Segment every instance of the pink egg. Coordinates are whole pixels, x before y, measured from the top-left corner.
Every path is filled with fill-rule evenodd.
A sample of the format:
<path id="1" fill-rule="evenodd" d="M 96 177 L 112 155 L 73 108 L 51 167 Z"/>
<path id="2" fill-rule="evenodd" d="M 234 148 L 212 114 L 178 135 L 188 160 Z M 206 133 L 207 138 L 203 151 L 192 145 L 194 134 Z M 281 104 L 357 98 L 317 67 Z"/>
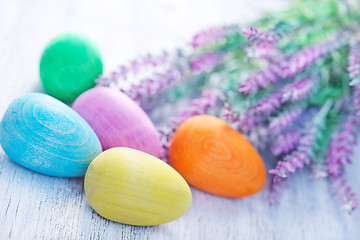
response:
<path id="1" fill-rule="evenodd" d="M 127 147 L 139 150 L 150 154 L 157 157 L 160 156 L 161 147 L 159 137 L 153 123 L 141 107 L 126 95 L 114 89 L 102 87 L 98 87 L 89 90 L 80 95 L 71 106 L 79 115 L 83 117 L 96 133 L 101 143 L 104 150 L 115 147 Z"/>

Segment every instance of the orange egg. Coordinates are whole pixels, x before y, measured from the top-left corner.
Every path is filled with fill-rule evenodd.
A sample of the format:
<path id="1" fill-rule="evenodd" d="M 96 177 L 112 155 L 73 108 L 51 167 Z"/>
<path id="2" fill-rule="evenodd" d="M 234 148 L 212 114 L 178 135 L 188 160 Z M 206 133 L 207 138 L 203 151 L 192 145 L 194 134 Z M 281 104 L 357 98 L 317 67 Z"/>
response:
<path id="1" fill-rule="evenodd" d="M 209 193 L 221 196 L 235 198 L 248 196 L 259 192 L 264 186 L 266 182 L 266 170 L 263 162 L 257 151 L 245 137 L 222 120 L 216 117 L 208 115 L 199 115 L 188 119 L 181 124 L 175 133 L 171 141 L 169 149 L 169 157 L 170 163 L 184 178 L 191 185 L 199 189 Z"/>

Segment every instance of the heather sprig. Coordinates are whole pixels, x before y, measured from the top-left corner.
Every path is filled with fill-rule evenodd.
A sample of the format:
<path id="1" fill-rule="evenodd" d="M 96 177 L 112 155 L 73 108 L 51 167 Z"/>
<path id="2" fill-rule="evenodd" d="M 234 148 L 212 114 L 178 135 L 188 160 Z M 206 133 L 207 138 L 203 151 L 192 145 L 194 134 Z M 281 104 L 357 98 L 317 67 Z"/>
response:
<path id="1" fill-rule="evenodd" d="M 239 114 L 235 111 L 231 109 L 228 102 L 225 102 L 224 107 L 221 114 L 221 117 L 225 120 L 231 123 L 235 123 L 235 122 L 239 121 Z"/>
<path id="2" fill-rule="evenodd" d="M 313 65 L 316 61 L 348 43 L 351 35 L 347 32 L 342 32 L 334 35 L 331 40 L 327 40 L 321 43 L 303 48 L 290 56 L 285 58 L 277 63 L 271 63 L 266 69 L 259 72 L 253 75 L 245 81 L 240 83 L 241 87 L 239 88 L 239 92 L 246 94 L 251 93 L 249 92 L 256 93 L 259 89 L 267 87 L 271 84 L 275 84 L 284 79 L 289 78 L 293 78 L 297 74 L 301 73 L 307 68 Z"/>
<path id="3" fill-rule="evenodd" d="M 253 59 L 265 59 L 269 61 L 273 61 L 277 60 L 281 58 L 282 54 L 278 46 L 278 41 L 282 38 L 287 35 L 292 28 L 292 27 L 285 23 L 287 22 L 280 21 L 280 22 L 275 24 L 275 26 L 271 29 L 263 31 L 257 30 L 259 29 L 255 27 L 251 27 L 248 29 L 242 27 L 243 34 L 247 36 L 247 41 L 248 39 L 249 46 L 244 49 L 246 53 L 246 61 Z"/>
<path id="4" fill-rule="evenodd" d="M 319 59 L 331 53 L 337 49 L 343 46 L 347 45 L 350 39 L 351 35 L 348 31 L 341 31 L 335 34 L 332 39 L 318 44 L 307 47 L 299 51 L 292 55 L 289 59 L 282 62 L 283 69 L 283 73 L 282 77 L 284 78 L 288 77 L 292 78 L 298 73 L 302 72 L 306 68 L 310 66 Z"/>
<path id="5" fill-rule="evenodd" d="M 251 59 L 265 59 L 269 61 L 274 61 L 280 58 L 281 57 L 281 53 L 277 47 L 273 44 L 263 44 L 259 46 L 250 46 L 245 49 L 246 55 L 246 56 L 245 60 L 248 61 Z"/>
<path id="6" fill-rule="evenodd" d="M 357 208 L 359 204 L 359 200 L 356 195 L 355 193 L 349 185 L 347 180 L 346 179 L 344 174 L 341 174 L 341 175 L 334 179 L 332 181 L 331 187 L 332 187 L 334 195 L 338 197 L 339 200 L 341 205 L 341 209 L 345 210 L 346 211 L 350 214 Z"/>
<path id="7" fill-rule="evenodd" d="M 317 91 L 319 82 L 319 76 L 309 76 L 311 77 L 304 78 L 299 80 L 292 84 L 290 84 L 284 87 L 282 91 L 283 93 L 282 98 L 282 102 L 296 102 L 300 100 L 302 100 L 306 98 L 311 94 Z"/>
<path id="8" fill-rule="evenodd" d="M 212 27 L 207 29 L 206 29 L 199 32 L 194 35 L 192 39 L 190 44 L 193 48 L 197 48 L 205 46 L 211 44 L 213 44 L 219 41 L 225 37 L 227 33 L 226 34 L 226 30 L 222 27 Z"/>
<path id="9" fill-rule="evenodd" d="M 278 64 L 270 64 L 266 69 L 262 70 L 257 73 L 253 75 L 245 81 L 240 83 L 239 93 L 240 92 L 245 94 L 249 94 L 250 92 L 254 93 L 258 91 L 260 87 L 261 88 L 264 88 L 268 86 L 268 85 L 272 83 L 274 84 L 278 82 L 281 77 L 282 80 L 283 73 L 283 69 L 280 63 Z"/>
<path id="10" fill-rule="evenodd" d="M 254 130 L 257 128 L 259 130 L 263 122 L 263 118 L 258 114 L 255 113 L 253 109 L 245 108 L 244 108 L 240 110 L 239 108 L 240 104 L 235 101 L 235 99 L 231 99 L 228 94 L 227 97 L 227 101 L 223 106 L 221 110 L 220 117 L 221 117 L 231 125 L 234 129 L 238 130 L 242 133 L 245 134 L 249 134 Z M 230 106 L 229 100 L 233 100 Z"/>
<path id="11" fill-rule="evenodd" d="M 354 98 L 354 102 L 357 109 L 357 114 L 359 117 L 360 113 L 360 85 L 357 85 L 355 88 Z"/>
<path id="12" fill-rule="evenodd" d="M 360 63 L 360 33 L 358 37 L 358 38 L 355 42 L 351 44 L 347 70 L 349 72 L 349 76 L 351 80 L 349 84 L 355 88 L 354 100 L 357 111 L 357 115 L 360 115 Z"/>
<path id="13" fill-rule="evenodd" d="M 255 114 L 248 111 L 241 113 L 232 109 L 227 101 L 223 107 L 219 115 L 222 118 L 230 124 L 233 128 L 237 130 L 245 136 L 256 148 L 261 149 L 265 149 L 267 145 L 268 139 L 268 129 L 263 125 L 263 121 L 261 116 Z"/>
<path id="14" fill-rule="evenodd" d="M 263 31 L 259 31 L 258 29 L 254 27 L 250 27 L 250 29 L 247 29 L 243 28 L 243 34 L 248 35 L 247 40 L 251 43 L 249 44 L 257 46 L 270 43 L 273 43 L 279 40 L 282 36 L 281 32 L 277 32 L 272 30 Z"/>
<path id="15" fill-rule="evenodd" d="M 236 24 L 232 25 L 228 25 L 219 27 L 212 27 L 201 31 L 195 34 L 192 39 L 190 43 L 195 53 L 202 54 L 207 52 L 220 51 L 225 52 L 230 50 L 235 51 L 241 47 L 245 41 L 242 35 L 241 28 Z"/>
<path id="16" fill-rule="evenodd" d="M 298 131 L 293 131 L 284 133 L 277 136 L 273 142 L 271 149 L 273 155 L 277 156 L 281 154 L 287 154 L 293 150 L 300 144 L 300 140 L 302 139 L 303 131 L 301 130 L 296 130 Z"/>
<path id="17" fill-rule="evenodd" d="M 327 152 L 327 164 L 328 172 L 332 178 L 337 178 L 341 174 L 343 167 L 346 163 L 351 163 L 352 148 L 357 144 L 357 137 L 360 121 L 358 117 L 352 114 L 348 114 L 342 126 L 339 127 L 337 131 L 334 132 Z"/>
<path id="18" fill-rule="evenodd" d="M 274 156 L 289 154 L 293 150 L 297 148 L 299 144 L 301 139 L 306 133 L 305 129 L 307 124 L 311 121 L 317 113 L 317 109 L 307 109 L 309 104 L 305 103 L 300 103 L 295 106 L 292 106 L 282 112 L 270 122 L 269 127 L 269 133 L 271 140 L 271 150 Z M 273 123 L 274 128 L 270 128 Z"/>
<path id="19" fill-rule="evenodd" d="M 326 123 L 326 118 L 329 111 L 333 103 L 328 100 L 313 119 L 307 128 L 306 133 L 302 136 L 296 149 L 288 155 L 287 155 L 280 161 L 278 161 L 277 166 L 273 169 L 269 170 L 269 173 L 275 175 L 273 181 L 275 182 L 279 181 L 284 178 L 287 178 L 290 174 L 294 173 L 298 169 L 302 169 L 305 165 L 309 164 L 314 158 L 314 152 L 313 147 L 322 130 L 323 130 Z"/>
<path id="20" fill-rule="evenodd" d="M 317 89 L 316 84 L 317 86 L 319 80 L 319 76 L 315 76 L 305 77 L 307 78 L 301 78 L 294 83 L 289 84 L 274 92 L 270 94 L 266 97 L 260 101 L 254 109 L 256 113 L 260 113 L 264 117 L 270 116 L 275 110 L 284 104 L 290 102 L 296 102 L 302 100 L 306 98 Z"/>
<path id="21" fill-rule="evenodd" d="M 290 122 L 291 117 L 293 120 L 303 112 L 299 109 L 291 114 L 280 116 L 277 120 L 272 123 L 271 115 L 277 112 L 283 105 L 291 103 L 298 102 L 298 106 L 294 108 L 305 108 L 306 104 L 301 103 L 309 97 L 311 93 L 316 92 L 320 76 L 318 73 L 311 76 L 299 78 L 296 82 L 288 84 L 274 91 L 264 95 L 260 100 L 255 100 L 253 105 L 248 105 L 247 109 L 240 112 L 230 109 L 229 104 L 225 105 L 223 116 L 237 129 L 246 134 L 251 135 L 251 131 L 255 131 L 267 124 L 269 126 L 267 131 L 272 132 L 276 127 L 278 131 L 283 128 L 286 122 Z"/>
<path id="22" fill-rule="evenodd" d="M 118 70 L 110 74 L 110 76 L 102 76 L 95 81 L 99 85 L 114 88 L 124 93 L 144 107 L 149 98 L 156 96 L 168 89 L 179 84 L 192 76 L 191 73 L 192 70 L 188 60 L 180 50 L 172 55 L 165 53 L 160 57 L 155 57 L 149 56 L 145 58 L 141 58 L 137 61 L 132 61 L 127 65 L 120 66 Z"/>
<path id="23" fill-rule="evenodd" d="M 278 203 L 281 196 L 283 192 L 286 187 L 286 183 L 285 181 L 277 182 L 275 183 L 273 180 L 275 176 L 271 178 L 273 179 L 272 180 L 269 184 L 269 193 L 267 197 L 267 198 L 270 204 L 274 204 Z"/>
<path id="24" fill-rule="evenodd" d="M 300 105 L 286 111 L 282 112 L 277 116 L 271 119 L 268 128 L 270 133 L 274 134 L 278 134 L 280 133 L 282 129 L 284 129 L 296 120 L 304 111 L 305 106 L 304 104 L 300 104 Z"/>
<path id="25" fill-rule="evenodd" d="M 171 61 L 171 57 L 168 52 L 164 52 L 160 55 L 156 56 L 149 54 L 145 56 L 141 56 L 137 59 L 129 61 L 127 64 L 120 65 L 117 70 L 112 72 L 107 76 L 102 76 L 96 80 L 97 84 L 108 87 L 114 84 L 118 84 L 125 81 L 133 81 L 136 77 L 140 78 L 148 72 L 163 67 L 163 65 L 167 64 Z"/>
<path id="26" fill-rule="evenodd" d="M 276 91 L 270 94 L 259 102 L 254 108 L 254 112 L 258 114 L 260 114 L 264 117 L 268 117 L 272 113 L 278 108 L 282 105 L 283 101 L 283 94 L 282 90 L 278 90 L 280 91 Z"/>
<path id="27" fill-rule="evenodd" d="M 351 86 L 355 86 L 359 84 L 360 82 L 360 39 L 354 43 L 350 45 L 350 49 L 349 60 L 348 59 L 349 64 L 347 69 L 349 73 L 349 76 L 351 80 L 350 84 Z"/>
<path id="28" fill-rule="evenodd" d="M 255 130 L 255 129 L 260 127 L 263 124 L 264 120 L 260 115 L 252 111 L 251 111 L 241 114 L 237 122 L 236 123 L 236 129 L 246 134 L 248 134 Z"/>
<path id="29" fill-rule="evenodd" d="M 205 54 L 195 57 L 197 58 L 192 59 L 190 63 L 191 65 L 192 70 L 196 72 L 205 71 L 211 70 L 220 63 L 221 59 L 221 57 L 216 54 L 212 53 L 205 53 Z"/>
<path id="30" fill-rule="evenodd" d="M 314 144 L 314 153 L 316 156 L 316 158 L 312 165 L 314 175 L 320 176 L 325 174 L 320 173 L 328 170 L 326 166 L 327 151 L 330 146 L 331 138 L 334 133 L 337 123 L 338 125 L 339 116 L 341 113 L 337 108 L 338 103 L 342 102 L 340 101 L 342 100 L 338 100 L 331 111 L 328 115 L 326 120 L 326 124 L 324 128 Z M 327 173 L 326 172 L 326 176 L 329 174 Z M 341 106 L 340 103 L 339 106 Z"/>

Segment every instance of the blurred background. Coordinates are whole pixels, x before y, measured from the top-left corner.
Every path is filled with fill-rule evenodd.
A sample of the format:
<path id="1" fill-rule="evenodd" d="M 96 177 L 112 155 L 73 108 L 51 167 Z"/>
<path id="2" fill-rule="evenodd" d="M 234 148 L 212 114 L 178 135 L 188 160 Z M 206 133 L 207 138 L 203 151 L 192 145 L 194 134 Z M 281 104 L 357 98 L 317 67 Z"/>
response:
<path id="1" fill-rule="evenodd" d="M 106 73 L 127 60 L 134 59 L 140 54 L 152 53 L 156 54 L 163 50 L 172 50 L 176 47 L 186 47 L 194 34 L 203 29 L 214 26 L 237 23 L 247 23 L 259 17 L 262 13 L 286 8 L 293 0 L 256 0 L 252 1 L 244 0 L 151 0 L 82 0 L 48 1 L 36 0 L 32 1 L 20 0 L 10 1 L 0 0 L 0 61 L 6 61 L 11 64 L 15 61 L 24 68 L 37 71 L 42 50 L 53 37 L 65 32 L 81 33 L 93 40 L 100 50 L 102 54 Z M 25 67 L 23 61 L 27 62 Z"/>

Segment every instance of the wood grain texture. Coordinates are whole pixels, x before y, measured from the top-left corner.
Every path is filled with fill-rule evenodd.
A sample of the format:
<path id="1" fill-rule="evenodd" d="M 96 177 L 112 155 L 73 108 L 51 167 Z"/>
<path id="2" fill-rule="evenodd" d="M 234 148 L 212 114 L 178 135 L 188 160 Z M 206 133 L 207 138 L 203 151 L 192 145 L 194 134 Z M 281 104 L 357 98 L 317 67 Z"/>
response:
<path id="1" fill-rule="evenodd" d="M 47 94 L 29 93 L 14 100 L 7 109 L 0 124 L 0 143 L 3 149 L 9 157 L 18 164 L 27 168 L 46 175 L 65 177 L 77 177 L 84 176 L 88 166 L 95 157 L 102 152 L 101 144 L 97 136 L 90 126 L 78 114 L 65 104 Z"/>
<path id="2" fill-rule="evenodd" d="M 97 213 L 106 218 L 117 222 L 134 225 L 145 226 L 152 226 L 167 223 L 176 219 L 182 216 L 187 212 L 191 205 L 192 199 L 190 188 L 181 175 L 166 163 L 159 159 L 149 154 L 134 149 L 122 147 L 117 147 L 106 150 L 94 159 L 87 170 L 84 182 L 85 193 L 90 204 Z"/>
<path id="3" fill-rule="evenodd" d="M 99 51 L 97 49 L 93 44 L 84 37 L 74 34 L 65 33 L 53 39 L 46 47 L 41 57 L 40 64 L 40 76 L 42 84 L 48 94 L 64 102 L 73 102 L 80 94 L 89 89 L 95 87 L 94 79 L 98 78 L 103 72 L 103 66 Z"/>
<path id="4" fill-rule="evenodd" d="M 193 189 L 193 203 L 191 208 L 182 218 L 170 223 L 153 227 L 137 227 L 120 224 L 103 219 L 91 209 L 85 197 L 83 187 L 83 179 L 67 179 L 44 176 L 21 167 L 10 160 L 0 148 L 0 239 L 180 239 L 345 239 L 360 239 L 360 210 L 356 211 L 351 217 L 339 210 L 338 202 L 332 197 L 328 182 L 323 179 L 313 181 L 306 172 L 297 176 L 289 181 L 290 189 L 286 190 L 280 205 L 271 207 L 265 202 L 266 191 L 248 198 L 233 200 L 209 195 Z M 254 1 L 236 0 L 181 0 L 158 0 L 154 1 L 142 0 L 123 1 L 109 0 L 50 1 L 40 0 L 0 0 L 0 117 L 5 112 L 7 105 L 15 98 L 31 91 L 43 91 L 40 85 L 38 70 L 41 52 L 51 38 L 63 32 L 79 32 L 91 38 L 99 47 L 105 63 L 105 72 L 115 68 L 117 64 L 147 52 L 157 53 L 161 48 L 168 49 L 185 45 L 194 32 L 205 27 L 222 23 L 251 21 L 264 11 L 282 8 L 287 4 L 283 1 L 269 0 Z M 354 164 L 346 170 L 358 195 L 360 183 L 360 149 L 358 145 L 354 158 Z"/>
<path id="5" fill-rule="evenodd" d="M 99 138 L 104 150 L 115 147 L 127 147 L 136 149 L 150 154 L 156 157 L 160 157 L 161 149 L 160 141 L 155 127 L 151 120 L 141 108 L 133 100 L 123 93 L 117 90 L 105 87 L 97 87 L 87 91 L 80 95 L 72 105 L 73 110 L 85 119 L 88 124 L 92 127 Z"/>
<path id="6" fill-rule="evenodd" d="M 185 179 L 191 185 L 208 193 L 212 193 L 218 196 L 236 198 L 250 196 L 260 191 L 264 188 L 266 181 L 266 170 L 262 159 L 258 152 L 244 136 L 232 128 L 223 120 L 214 116 L 204 115 L 199 115 L 190 118 L 181 123 L 171 140 L 169 148 L 169 159 L 170 163 Z"/>

